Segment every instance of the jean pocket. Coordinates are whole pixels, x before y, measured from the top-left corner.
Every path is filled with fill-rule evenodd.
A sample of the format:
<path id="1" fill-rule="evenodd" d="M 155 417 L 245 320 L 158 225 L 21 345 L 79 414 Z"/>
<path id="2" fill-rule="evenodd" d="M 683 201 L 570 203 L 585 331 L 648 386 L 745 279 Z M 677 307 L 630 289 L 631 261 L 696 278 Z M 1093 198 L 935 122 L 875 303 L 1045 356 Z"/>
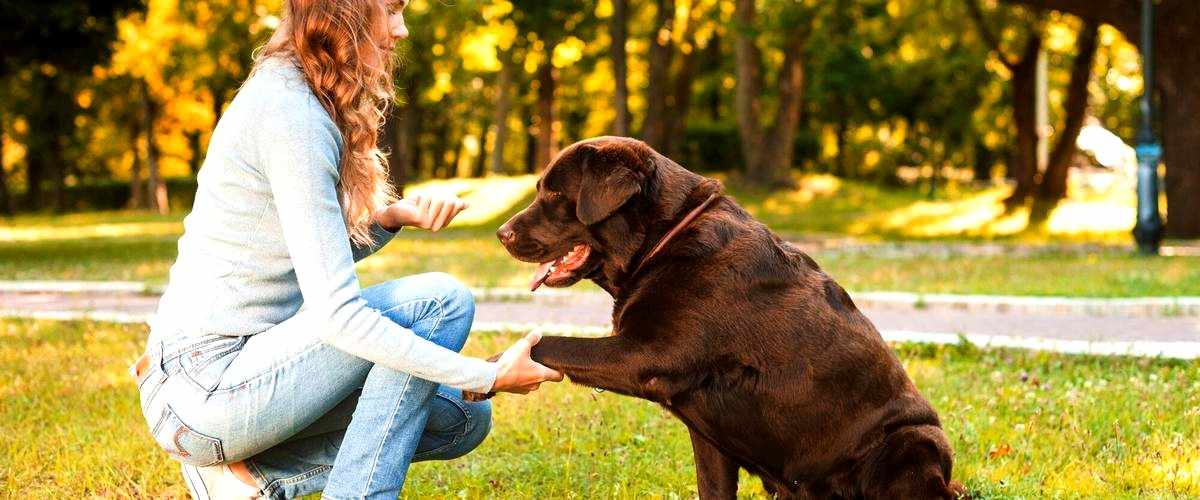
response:
<path id="1" fill-rule="evenodd" d="M 159 419 L 152 429 L 153 436 L 158 445 L 166 451 L 173 459 L 188 464 L 198 466 L 210 466 L 224 461 L 223 445 L 219 439 L 205 435 L 196 431 L 181 421 L 169 405 L 163 405 Z"/>
<path id="2" fill-rule="evenodd" d="M 203 390 L 211 392 L 217 387 L 224 372 L 246 341 L 246 337 L 223 337 L 215 339 L 207 339 L 199 343 L 182 353 L 179 358 L 180 373 L 194 384 Z"/>

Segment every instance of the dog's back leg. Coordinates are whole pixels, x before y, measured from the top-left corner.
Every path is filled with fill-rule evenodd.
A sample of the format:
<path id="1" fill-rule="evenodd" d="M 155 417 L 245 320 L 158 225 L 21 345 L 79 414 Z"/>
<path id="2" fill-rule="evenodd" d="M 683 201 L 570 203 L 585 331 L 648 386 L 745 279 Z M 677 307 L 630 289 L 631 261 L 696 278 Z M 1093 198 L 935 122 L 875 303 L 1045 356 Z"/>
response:
<path id="1" fill-rule="evenodd" d="M 951 448 L 942 430 L 938 427 L 930 425 L 916 425 L 900 429 L 885 438 L 860 483 L 861 492 L 865 498 L 892 498 L 952 500 L 963 497 L 967 493 L 960 483 L 951 480 L 952 462 Z"/>
<path id="2" fill-rule="evenodd" d="M 690 431 L 697 476 L 698 493 L 701 500 L 718 500 L 733 499 L 737 497 L 738 474 L 738 465 L 731 459 L 720 451 L 705 438 L 694 431 Z"/>

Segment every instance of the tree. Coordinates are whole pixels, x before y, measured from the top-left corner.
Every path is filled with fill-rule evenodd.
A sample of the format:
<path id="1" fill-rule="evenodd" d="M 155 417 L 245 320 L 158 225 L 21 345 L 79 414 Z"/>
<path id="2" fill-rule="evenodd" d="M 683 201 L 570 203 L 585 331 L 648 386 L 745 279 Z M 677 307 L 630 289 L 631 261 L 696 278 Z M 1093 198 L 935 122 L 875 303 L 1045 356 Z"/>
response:
<path id="1" fill-rule="evenodd" d="M 536 147 L 533 161 L 536 168 L 545 168 L 557 153 L 559 144 L 559 128 L 555 94 L 558 84 L 558 70 L 573 63 L 576 59 L 556 58 L 558 45 L 570 39 L 583 46 L 583 41 L 568 35 L 583 28 L 592 17 L 585 7 L 590 3 L 582 0 L 515 0 L 513 16 L 520 33 L 525 34 L 530 45 L 526 51 L 526 60 L 533 58 L 538 62 L 534 74 L 536 98 L 533 108 L 534 112 L 536 135 Z M 578 53 L 580 47 L 574 47 L 569 52 Z"/>
<path id="2" fill-rule="evenodd" d="M 25 162 L 27 185 L 25 208 L 38 209 L 45 205 L 42 182 L 48 173 L 54 186 L 50 203 L 57 211 L 65 207 L 63 195 L 65 166 L 70 160 L 64 155 L 75 133 L 75 114 L 79 111 L 73 94 L 84 83 L 90 81 L 88 75 L 92 67 L 107 58 L 116 34 L 116 20 L 127 12 L 142 8 L 141 0 L 120 0 L 81 2 L 61 0 L 38 1 L 8 1 L 0 3 L 0 53 L 0 79 L 9 80 L 25 69 L 35 100 L 28 101 L 14 110 L 24 115 L 34 133 L 27 134 Z"/>
<path id="3" fill-rule="evenodd" d="M 613 10 L 612 16 L 609 21 L 610 47 L 610 56 L 613 66 L 613 76 L 615 84 L 615 89 L 613 98 L 615 114 L 613 129 L 613 134 L 619 136 L 630 136 L 630 119 L 628 102 L 629 98 L 627 80 L 627 58 L 626 49 L 628 20 L 627 15 L 628 6 L 626 0 L 612 0 Z"/>
<path id="4" fill-rule="evenodd" d="M 1194 0 L 1162 0 L 1156 3 L 1154 45 L 1156 81 L 1147 83 L 1147 88 L 1157 91 L 1162 117 L 1163 161 L 1167 167 L 1165 187 L 1168 213 L 1166 231 L 1167 237 L 1186 238 L 1200 237 L 1200 181 L 1200 127 L 1195 126 L 1196 116 L 1200 116 L 1200 79 L 1195 78 L 1194 73 L 1200 66 L 1200 50 L 1190 49 L 1200 45 L 1200 12 Z M 1010 3 L 1021 4 L 1036 8 L 1056 10 L 1115 26 L 1132 42 L 1140 45 L 1141 34 L 1140 17 L 1141 0 L 1004 0 Z"/>
<path id="5" fill-rule="evenodd" d="M 1019 57 L 1013 57 L 1005 53 L 999 39 L 993 32 L 986 21 L 979 5 L 979 0 L 967 0 L 966 5 L 983 39 L 1001 62 L 1011 73 L 1010 85 L 1011 91 L 1012 120 L 1016 129 L 1016 143 L 1011 153 L 1009 163 L 1010 175 L 1017 183 L 1006 204 L 1011 207 L 1024 203 L 1029 195 L 1035 191 L 1037 174 L 1039 166 L 1037 147 L 1039 140 L 1035 107 L 1038 57 L 1042 50 L 1042 20 L 1040 16 L 1026 22 L 1029 26 L 1024 45 Z"/>
<path id="6" fill-rule="evenodd" d="M 1088 87 L 1098 46 L 1098 23 L 1088 19 L 1078 36 L 1076 55 L 1072 64 L 1071 74 L 1067 92 L 1066 115 L 1063 131 L 1050 155 L 1035 196 L 1045 205 L 1052 205 L 1066 197 L 1069 166 L 1073 157 L 1077 154 L 1076 140 L 1082 128 L 1088 106 L 1089 91 Z"/>
<path id="7" fill-rule="evenodd" d="M 763 57 L 757 39 L 764 26 L 758 22 L 758 12 L 754 0 L 737 0 L 735 8 L 735 51 L 737 79 L 735 105 L 747 180 L 753 184 L 769 187 L 790 186 L 792 182 L 789 174 L 794 152 L 794 136 L 800 117 L 804 76 L 802 57 L 807 39 L 811 32 L 810 16 L 799 8 L 791 6 L 781 11 L 783 36 L 783 62 L 778 74 L 778 101 L 777 110 L 769 127 L 764 126 L 760 96 L 763 92 Z"/>

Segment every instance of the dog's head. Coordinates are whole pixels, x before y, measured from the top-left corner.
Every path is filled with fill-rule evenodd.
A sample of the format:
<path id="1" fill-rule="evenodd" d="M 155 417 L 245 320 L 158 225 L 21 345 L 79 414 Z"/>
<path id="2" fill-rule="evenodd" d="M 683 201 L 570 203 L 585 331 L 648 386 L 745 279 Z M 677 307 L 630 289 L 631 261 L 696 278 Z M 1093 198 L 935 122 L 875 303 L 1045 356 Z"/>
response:
<path id="1" fill-rule="evenodd" d="M 540 264 L 531 284 L 533 290 L 543 284 L 554 287 L 569 286 L 584 278 L 592 278 L 604 285 L 627 271 L 628 263 L 645 243 L 647 231 L 663 218 L 672 216 L 690 192 L 704 178 L 686 171 L 638 140 L 607 136 L 585 140 L 566 148 L 551 164 L 538 181 L 536 197 L 532 204 L 503 224 L 496 234 L 509 253 L 518 260 Z"/>

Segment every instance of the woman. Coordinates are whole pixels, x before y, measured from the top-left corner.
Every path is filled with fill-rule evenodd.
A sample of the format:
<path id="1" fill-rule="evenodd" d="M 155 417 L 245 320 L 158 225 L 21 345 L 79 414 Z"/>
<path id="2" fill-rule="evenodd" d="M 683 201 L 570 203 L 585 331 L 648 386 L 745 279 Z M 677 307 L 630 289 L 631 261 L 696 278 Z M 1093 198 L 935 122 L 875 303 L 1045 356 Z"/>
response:
<path id="1" fill-rule="evenodd" d="M 529 349 L 539 338 L 534 333 L 517 342 L 494 363 L 459 355 L 474 316 L 471 293 L 447 275 L 436 273 L 401 278 L 360 290 L 353 263 L 379 249 L 404 225 L 438 231 L 467 205 L 454 197 L 423 197 L 394 201 L 375 139 L 391 94 L 391 47 L 406 34 L 402 0 L 289 0 L 283 22 L 256 59 L 254 70 L 214 129 L 192 212 L 187 216 L 167 288 L 152 321 L 146 355 L 135 364 L 143 412 L 155 440 L 183 465 L 185 479 L 194 497 L 292 497 L 322 490 L 328 498 L 396 498 L 411 461 L 460 457 L 478 445 L 490 429 L 490 406 L 462 401 L 461 390 L 527 392 L 562 375 L 529 359 Z"/>

